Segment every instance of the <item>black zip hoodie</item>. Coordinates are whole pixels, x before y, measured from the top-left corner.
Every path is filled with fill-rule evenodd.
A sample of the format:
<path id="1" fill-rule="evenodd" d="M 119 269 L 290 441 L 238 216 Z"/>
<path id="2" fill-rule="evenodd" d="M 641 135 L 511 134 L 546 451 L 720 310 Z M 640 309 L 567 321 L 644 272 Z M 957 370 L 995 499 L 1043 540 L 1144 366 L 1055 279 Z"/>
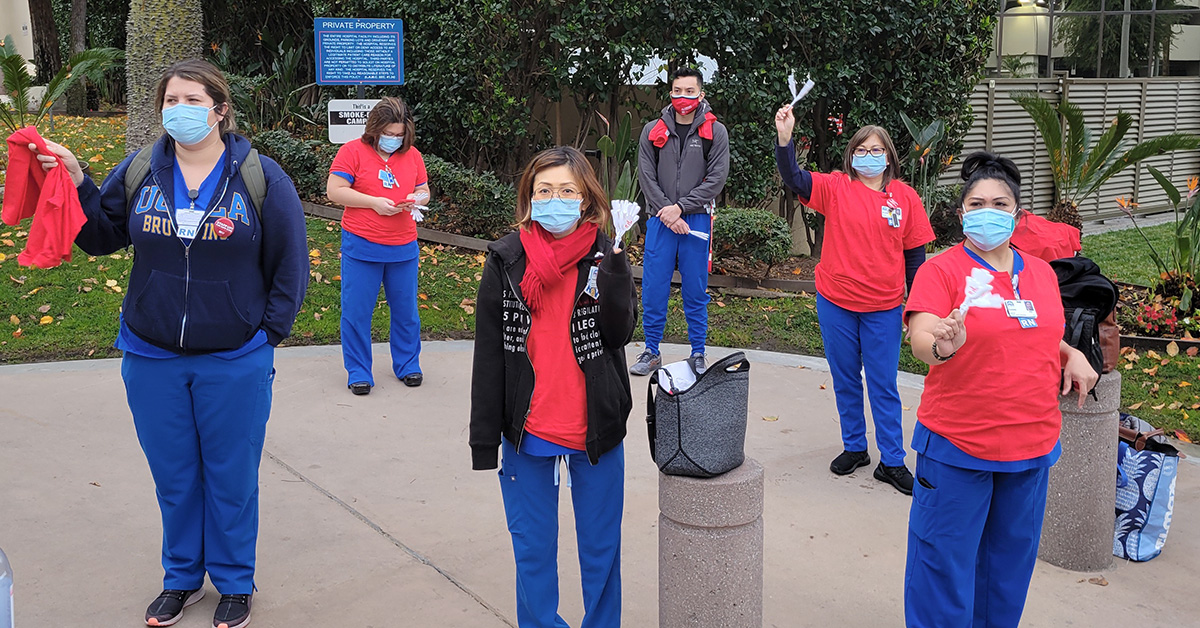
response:
<path id="1" fill-rule="evenodd" d="M 491 244 L 476 303 L 476 327 L 471 398 L 470 440 L 473 470 L 497 469 L 501 435 L 520 448 L 534 387 L 534 371 L 525 349 L 532 320 L 519 287 L 526 268 L 526 256 L 518 233 L 512 233 Z M 591 464 L 622 442 L 633 403 L 624 350 L 632 337 L 637 317 L 632 271 L 625 253 L 612 254 L 613 240 L 599 230 L 593 248 L 577 263 L 578 275 L 575 306 L 571 319 L 571 340 L 577 362 L 585 375 L 587 404 L 586 450 Z M 588 292 L 593 267 L 597 269 L 596 283 L 597 298 Z"/>

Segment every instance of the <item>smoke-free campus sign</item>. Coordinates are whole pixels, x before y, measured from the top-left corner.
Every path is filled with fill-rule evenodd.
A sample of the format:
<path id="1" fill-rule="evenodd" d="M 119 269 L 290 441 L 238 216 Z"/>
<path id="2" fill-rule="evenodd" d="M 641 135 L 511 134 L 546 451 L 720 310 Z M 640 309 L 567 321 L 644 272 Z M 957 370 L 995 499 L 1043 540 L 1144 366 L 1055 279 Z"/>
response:
<path id="1" fill-rule="evenodd" d="M 321 85 L 400 85 L 404 84 L 403 59 L 403 42 L 402 19 L 316 18 L 314 24 L 317 76 L 317 83 Z"/>
<path id="2" fill-rule="evenodd" d="M 378 99 L 335 99 L 328 102 L 328 114 L 329 138 L 331 143 L 343 144 L 359 138 L 363 135 L 368 115 L 379 101 Z"/>

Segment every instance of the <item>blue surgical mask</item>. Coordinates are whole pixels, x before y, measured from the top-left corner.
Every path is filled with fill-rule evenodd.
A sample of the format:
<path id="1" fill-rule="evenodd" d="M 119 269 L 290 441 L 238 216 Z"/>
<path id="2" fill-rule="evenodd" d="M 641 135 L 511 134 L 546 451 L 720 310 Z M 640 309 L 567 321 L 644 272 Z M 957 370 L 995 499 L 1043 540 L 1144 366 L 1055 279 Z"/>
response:
<path id="1" fill-rule="evenodd" d="M 207 108 L 198 105 L 182 104 L 177 104 L 162 110 L 162 123 L 167 132 L 176 142 L 186 145 L 196 144 L 205 139 L 216 125 L 208 125 L 208 112 L 217 106 Z"/>
<path id="2" fill-rule="evenodd" d="M 386 153 L 394 153 L 402 147 L 404 138 L 401 136 L 380 135 L 377 143 L 380 150 Z"/>
<path id="3" fill-rule="evenodd" d="M 532 200 L 531 218 L 552 234 L 559 235 L 570 231 L 581 218 L 581 199 L 570 199 L 553 198 L 544 200 Z"/>
<path id="4" fill-rule="evenodd" d="M 867 177 L 874 177 L 883 173 L 887 167 L 887 159 L 886 154 L 876 155 L 867 154 L 862 156 L 856 155 L 852 156 L 852 167 L 861 175 Z"/>
<path id="5" fill-rule="evenodd" d="M 963 219 L 963 233 L 976 246 L 984 251 L 991 251 L 1006 243 L 1012 236 L 1015 226 L 1015 218 L 1011 213 L 995 208 L 982 208 L 969 211 L 964 210 Z"/>

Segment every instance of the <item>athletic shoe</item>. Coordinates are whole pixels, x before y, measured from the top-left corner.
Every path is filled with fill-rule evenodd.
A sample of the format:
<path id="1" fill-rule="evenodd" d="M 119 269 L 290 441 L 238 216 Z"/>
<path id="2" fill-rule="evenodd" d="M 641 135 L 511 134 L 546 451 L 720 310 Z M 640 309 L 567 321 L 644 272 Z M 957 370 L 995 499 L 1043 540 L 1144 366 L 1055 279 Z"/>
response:
<path id="1" fill-rule="evenodd" d="M 636 362 L 629 370 L 630 374 L 641 376 L 647 375 L 658 369 L 661 365 L 661 358 L 659 355 L 646 350 L 641 353 Z"/>
<path id="2" fill-rule="evenodd" d="M 163 590 L 160 595 L 148 606 L 145 617 L 146 626 L 169 626 L 175 624 L 182 616 L 185 608 L 201 600 L 205 593 L 202 587 L 191 591 L 179 590 Z"/>
<path id="3" fill-rule="evenodd" d="M 371 392 L 371 383 L 365 382 L 357 382 L 347 385 L 354 395 L 367 395 Z"/>
<path id="4" fill-rule="evenodd" d="M 252 594 L 238 594 L 236 595 L 222 595 L 214 615 L 213 628 L 243 628 L 250 623 L 251 602 Z"/>
<path id="5" fill-rule="evenodd" d="M 830 463 L 830 470 L 837 475 L 848 475 L 858 468 L 869 464 L 871 460 L 868 452 L 864 451 L 858 452 L 844 451 Z"/>
<path id="6" fill-rule="evenodd" d="M 883 465 L 881 461 L 874 471 L 874 476 L 877 480 L 888 483 L 901 493 L 911 496 L 913 492 L 914 477 L 908 469 L 903 465 L 892 467 Z"/>
<path id="7" fill-rule="evenodd" d="M 696 352 L 689 357 L 687 361 L 691 368 L 697 375 L 701 375 L 707 370 L 706 357 L 704 353 Z"/>

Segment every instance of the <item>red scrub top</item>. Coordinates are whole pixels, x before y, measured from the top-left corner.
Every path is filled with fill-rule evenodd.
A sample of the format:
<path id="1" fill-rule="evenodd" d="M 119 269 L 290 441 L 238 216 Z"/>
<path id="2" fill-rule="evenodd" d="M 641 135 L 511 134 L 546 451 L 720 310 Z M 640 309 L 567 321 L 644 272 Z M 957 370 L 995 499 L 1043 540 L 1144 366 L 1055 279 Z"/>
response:
<path id="1" fill-rule="evenodd" d="M 898 180 L 889 181 L 885 191 L 876 191 L 840 172 L 829 174 L 813 172 L 812 177 L 812 195 L 800 201 L 826 217 L 822 257 L 815 270 L 816 287 L 819 293 L 835 305 L 856 312 L 872 312 L 892 309 L 903 303 L 905 288 L 905 269 L 904 250 L 925 245 L 935 237 L 921 200 L 913 188 Z M 884 209 L 899 211 L 899 218 L 889 220 Z"/>
<path id="2" fill-rule="evenodd" d="M 1048 263 L 1029 254 L 1021 255 L 1025 266 L 1019 273 L 1016 293 L 1009 273 L 993 272 L 993 292 L 1007 299 L 1019 298 L 1034 301 L 1037 327 L 1024 328 L 1017 319 L 1008 317 L 1004 308 L 970 308 L 964 321 L 968 338 L 952 359 L 931 366 L 918 411 L 918 421 L 970 455 L 987 460 L 1000 461 L 1028 460 L 1051 452 L 1060 436 L 1061 418 L 1058 400 L 1061 382 L 1060 347 L 1065 321 L 1056 275 Z M 960 244 L 927 261 L 919 269 L 907 303 L 906 318 L 915 312 L 926 312 L 944 318 L 965 299 L 965 281 L 975 267 L 982 267 Z"/>
<path id="3" fill-rule="evenodd" d="M 387 198 L 397 203 L 403 202 L 416 188 L 429 181 L 421 152 L 414 147 L 391 154 L 385 161 L 376 150 L 361 140 L 354 140 L 342 146 L 332 163 L 330 172 L 348 179 L 354 190 L 372 196 Z M 401 245 L 416 241 L 416 224 L 410 212 L 403 211 L 391 216 L 382 216 L 372 209 L 347 206 L 344 212 L 342 222 L 343 229 L 377 244 Z M 394 182 L 391 188 L 385 187 L 385 180 L 389 171 Z"/>

